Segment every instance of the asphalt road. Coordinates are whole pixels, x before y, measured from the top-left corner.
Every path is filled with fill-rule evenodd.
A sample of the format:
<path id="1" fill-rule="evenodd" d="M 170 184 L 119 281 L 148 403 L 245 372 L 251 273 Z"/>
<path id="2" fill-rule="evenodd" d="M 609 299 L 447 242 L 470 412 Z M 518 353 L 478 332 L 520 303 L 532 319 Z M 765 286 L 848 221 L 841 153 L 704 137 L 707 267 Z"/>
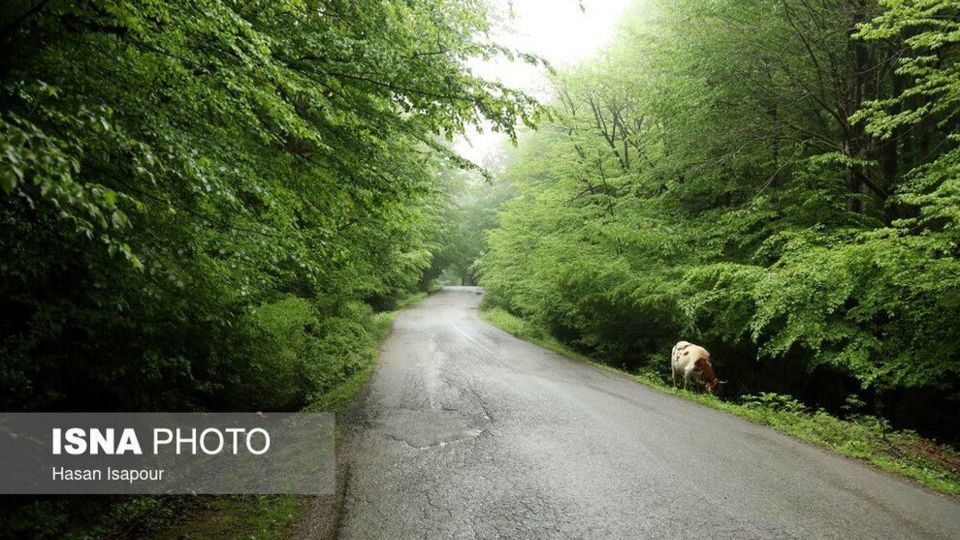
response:
<path id="1" fill-rule="evenodd" d="M 481 298 L 473 288 L 449 288 L 398 316 L 380 361 L 352 417 L 345 447 L 345 494 L 336 532 L 343 538 L 605 537 L 618 538 L 960 538 L 960 503 L 850 459 L 837 456 L 764 427 L 656 391 L 612 373 L 573 361 L 515 338 L 479 319 L 475 310 Z"/>

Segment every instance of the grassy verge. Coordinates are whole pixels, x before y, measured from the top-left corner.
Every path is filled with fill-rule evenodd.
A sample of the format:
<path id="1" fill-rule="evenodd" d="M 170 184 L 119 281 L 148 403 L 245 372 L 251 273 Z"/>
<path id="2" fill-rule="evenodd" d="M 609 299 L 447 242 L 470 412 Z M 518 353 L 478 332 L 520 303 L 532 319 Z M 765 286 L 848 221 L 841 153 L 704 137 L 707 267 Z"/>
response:
<path id="1" fill-rule="evenodd" d="M 178 526 L 163 531 L 151 537 L 161 539 L 196 539 L 219 538 L 278 539 L 291 537 L 306 511 L 307 498 L 294 496 L 263 495 L 265 496 L 219 496 L 210 498 L 202 503 L 201 511 Z"/>
<path id="2" fill-rule="evenodd" d="M 628 373 L 597 362 L 572 350 L 530 323 L 498 308 L 485 308 L 480 311 L 481 317 L 515 336 L 579 361 L 587 362 L 607 370 L 621 374 L 664 392 L 686 399 L 775 428 L 801 439 L 824 447 L 842 455 L 866 461 L 883 470 L 912 478 L 928 488 L 955 496 L 960 496 L 960 453 L 953 449 L 923 438 L 914 432 L 905 430 L 893 430 L 884 420 L 871 416 L 861 415 L 842 420 L 822 410 L 811 410 L 789 396 L 769 393 L 752 396 L 743 396 L 738 402 L 724 401 L 710 395 L 675 389 L 668 382 L 664 373 L 653 371 L 638 373 Z"/>
<path id="3" fill-rule="evenodd" d="M 206 499 L 190 519 L 152 536 L 159 539 L 241 538 L 267 540 L 289 538 L 308 512 L 312 497 L 303 496 L 281 495 L 272 496 L 200 497 Z M 342 442 L 346 429 L 341 421 L 350 404 L 359 393 L 375 367 L 380 345 L 390 332 L 394 318 L 399 311 L 423 300 L 428 294 L 420 292 L 399 302 L 395 310 L 374 315 L 371 322 L 370 340 L 365 346 L 365 365 L 343 381 L 306 406 L 305 411 L 334 412 L 337 416 L 336 440 L 338 449 Z"/>

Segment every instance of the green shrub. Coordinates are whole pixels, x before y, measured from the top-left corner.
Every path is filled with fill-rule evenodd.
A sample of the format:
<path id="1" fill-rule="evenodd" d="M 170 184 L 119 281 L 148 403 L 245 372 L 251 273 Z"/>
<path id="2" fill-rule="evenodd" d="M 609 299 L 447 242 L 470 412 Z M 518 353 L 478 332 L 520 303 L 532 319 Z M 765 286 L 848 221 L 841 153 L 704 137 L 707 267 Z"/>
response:
<path id="1" fill-rule="evenodd" d="M 236 381 L 233 387 L 224 390 L 236 394 L 238 402 L 242 396 L 256 408 L 263 410 L 290 410 L 303 405 L 310 385 L 307 368 L 315 359 L 318 339 L 317 334 L 320 325 L 314 308 L 307 299 L 290 296 L 259 307 L 247 317 L 245 324 L 249 331 L 248 342 L 250 346 L 240 363 L 235 374 Z"/>
<path id="2" fill-rule="evenodd" d="M 260 410 L 294 410 L 303 406 L 369 364 L 377 350 L 369 345 L 380 335 L 381 317 L 373 312 L 371 307 L 361 302 L 346 302 L 323 313 L 315 302 L 293 296 L 286 296 L 278 300 L 259 307 L 244 320 L 246 334 L 232 361 L 232 384 L 222 389 L 232 400 Z"/>

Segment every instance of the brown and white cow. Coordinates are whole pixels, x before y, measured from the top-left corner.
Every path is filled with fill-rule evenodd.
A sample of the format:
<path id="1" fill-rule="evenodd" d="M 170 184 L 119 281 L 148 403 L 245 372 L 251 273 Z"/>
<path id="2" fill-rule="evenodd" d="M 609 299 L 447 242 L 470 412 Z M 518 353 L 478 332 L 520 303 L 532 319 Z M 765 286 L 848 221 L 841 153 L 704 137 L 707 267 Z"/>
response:
<path id="1" fill-rule="evenodd" d="M 710 361 L 710 353 L 702 347 L 685 341 L 680 341 L 672 348 L 671 364 L 674 387 L 678 386 L 678 379 L 682 376 L 685 390 L 687 389 L 692 379 L 694 383 L 704 385 L 711 394 L 719 395 L 721 383 L 718 379 Z"/>

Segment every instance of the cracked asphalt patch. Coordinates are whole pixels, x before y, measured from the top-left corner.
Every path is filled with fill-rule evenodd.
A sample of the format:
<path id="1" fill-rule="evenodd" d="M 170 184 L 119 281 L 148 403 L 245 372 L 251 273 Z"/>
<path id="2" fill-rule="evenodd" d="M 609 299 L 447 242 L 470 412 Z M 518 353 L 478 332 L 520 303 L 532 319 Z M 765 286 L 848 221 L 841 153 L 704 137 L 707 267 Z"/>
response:
<path id="1" fill-rule="evenodd" d="M 343 455 L 346 483 L 337 532 L 343 538 L 449 538 L 543 537 L 796 538 L 960 538 L 960 502 L 796 440 L 768 428 L 652 390 L 629 379 L 570 360 L 513 337 L 476 317 L 480 298 L 474 288 L 448 288 L 398 316 L 379 363 L 350 419 Z"/>

